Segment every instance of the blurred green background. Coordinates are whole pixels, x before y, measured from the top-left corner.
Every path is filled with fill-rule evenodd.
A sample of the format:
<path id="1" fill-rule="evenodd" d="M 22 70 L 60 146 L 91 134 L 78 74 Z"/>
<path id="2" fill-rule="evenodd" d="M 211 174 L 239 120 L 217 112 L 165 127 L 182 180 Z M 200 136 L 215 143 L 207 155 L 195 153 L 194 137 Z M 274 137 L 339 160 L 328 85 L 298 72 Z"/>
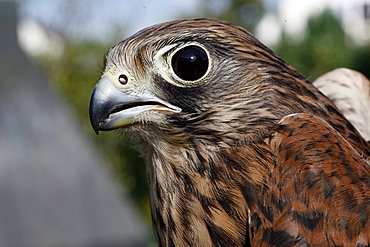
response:
<path id="1" fill-rule="evenodd" d="M 217 0 L 189 1 L 174 1 L 166 7 L 166 1 L 158 1 L 159 7 L 147 1 L 128 2 L 124 7 L 116 1 L 102 1 L 92 12 L 88 12 L 98 1 L 55 1 L 59 13 L 55 17 L 45 1 L 20 1 L 22 23 L 19 28 L 20 43 L 33 62 L 43 69 L 56 89 L 73 109 L 78 118 L 81 129 L 89 135 L 98 148 L 121 188 L 129 192 L 146 221 L 150 224 L 148 189 L 145 164 L 121 132 L 104 132 L 96 136 L 90 126 L 88 115 L 89 98 L 95 84 L 99 79 L 105 54 L 109 47 L 138 30 L 139 26 L 169 19 L 201 16 L 219 18 L 242 26 L 255 33 L 285 60 L 296 68 L 307 78 L 312 81 L 319 76 L 337 67 L 346 67 L 355 69 L 370 77 L 370 41 L 365 37 L 370 37 L 370 1 L 354 1 L 356 9 L 354 10 L 339 3 L 333 6 L 329 4 L 312 7 L 310 11 L 302 12 L 303 26 L 298 32 L 292 32 L 289 25 L 296 21 L 284 15 L 289 7 L 292 13 L 305 11 L 288 4 L 293 1 L 234 0 L 230 1 Z M 36 49 L 28 39 L 32 40 L 27 32 L 37 32 L 43 37 L 41 48 Z M 107 16 L 121 16 L 131 13 L 126 19 L 112 19 Z M 150 19 L 148 13 L 152 13 L 157 19 Z M 101 15 L 106 16 L 102 19 L 94 20 Z M 95 31 L 90 36 L 86 30 Z M 171 17 L 168 12 L 175 13 Z M 351 20 L 351 12 L 355 17 Z M 357 17 L 359 24 L 354 21 Z M 106 22 L 103 26 L 99 22 Z M 358 25 L 363 25 L 362 30 Z M 159 8 L 164 4 L 165 8 Z"/>

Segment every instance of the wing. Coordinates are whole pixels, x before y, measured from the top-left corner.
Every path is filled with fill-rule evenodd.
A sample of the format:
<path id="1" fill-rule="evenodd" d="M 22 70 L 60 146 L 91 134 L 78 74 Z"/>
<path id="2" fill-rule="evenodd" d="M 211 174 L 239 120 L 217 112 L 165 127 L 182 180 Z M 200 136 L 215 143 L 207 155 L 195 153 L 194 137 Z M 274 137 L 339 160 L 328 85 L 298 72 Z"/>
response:
<path id="1" fill-rule="evenodd" d="M 370 81 L 362 74 L 356 71 L 350 69 L 340 68 L 341 69 L 336 69 L 325 74 L 312 83 L 333 102 L 342 112 L 345 116 L 356 128 L 367 141 L 370 141 Z"/>
<path id="2" fill-rule="evenodd" d="M 343 137 L 324 121 L 317 117 L 306 114 L 295 114 L 283 118 L 277 130 L 266 142 L 272 152 L 275 165 L 275 169 L 272 173 L 269 188 L 265 194 L 263 204 L 252 210 L 250 221 L 253 237 L 253 246 L 368 246 L 370 242 L 370 179 L 369 164 Z"/>

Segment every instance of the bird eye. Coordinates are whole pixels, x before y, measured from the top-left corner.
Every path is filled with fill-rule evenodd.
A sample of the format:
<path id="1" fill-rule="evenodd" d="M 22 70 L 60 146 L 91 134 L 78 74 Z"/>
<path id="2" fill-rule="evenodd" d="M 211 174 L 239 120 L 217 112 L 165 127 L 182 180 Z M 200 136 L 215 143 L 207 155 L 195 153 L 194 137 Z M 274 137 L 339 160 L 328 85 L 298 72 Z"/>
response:
<path id="1" fill-rule="evenodd" d="M 126 75 L 122 74 L 120 76 L 119 74 L 118 80 L 120 84 L 125 85 L 126 85 L 128 81 L 128 77 Z"/>
<path id="2" fill-rule="evenodd" d="M 209 63 L 208 59 L 207 54 L 200 46 L 190 45 L 179 50 L 173 55 L 171 63 L 173 70 L 178 77 L 183 80 L 192 81 L 198 80 L 203 77 L 206 73 L 208 69 L 208 65 Z"/>

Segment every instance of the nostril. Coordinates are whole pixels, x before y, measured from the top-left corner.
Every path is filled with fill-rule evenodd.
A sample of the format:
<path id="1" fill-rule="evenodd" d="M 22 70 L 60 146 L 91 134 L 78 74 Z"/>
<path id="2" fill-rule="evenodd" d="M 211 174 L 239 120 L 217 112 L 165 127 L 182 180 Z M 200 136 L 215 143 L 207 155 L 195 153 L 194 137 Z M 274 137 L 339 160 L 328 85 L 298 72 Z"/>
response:
<path id="1" fill-rule="evenodd" d="M 119 74 L 118 80 L 121 85 L 126 85 L 128 82 L 128 77 L 126 75 L 122 74 L 120 76 Z"/>

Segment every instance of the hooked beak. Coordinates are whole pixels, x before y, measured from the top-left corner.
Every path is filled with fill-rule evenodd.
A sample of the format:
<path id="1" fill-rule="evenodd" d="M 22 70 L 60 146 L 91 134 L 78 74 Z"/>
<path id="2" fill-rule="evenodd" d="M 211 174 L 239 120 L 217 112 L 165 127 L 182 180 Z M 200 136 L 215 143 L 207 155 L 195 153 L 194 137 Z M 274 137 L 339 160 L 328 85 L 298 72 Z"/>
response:
<path id="1" fill-rule="evenodd" d="M 165 111 L 177 113 L 181 112 L 181 109 L 156 97 L 149 95 L 138 95 L 128 94 L 119 90 L 115 87 L 107 76 L 103 76 L 102 78 L 95 87 L 91 96 L 90 102 L 89 113 L 91 125 L 97 135 L 101 131 L 111 130 L 131 125 L 135 122 L 137 116 L 142 113 L 150 110 Z"/>

